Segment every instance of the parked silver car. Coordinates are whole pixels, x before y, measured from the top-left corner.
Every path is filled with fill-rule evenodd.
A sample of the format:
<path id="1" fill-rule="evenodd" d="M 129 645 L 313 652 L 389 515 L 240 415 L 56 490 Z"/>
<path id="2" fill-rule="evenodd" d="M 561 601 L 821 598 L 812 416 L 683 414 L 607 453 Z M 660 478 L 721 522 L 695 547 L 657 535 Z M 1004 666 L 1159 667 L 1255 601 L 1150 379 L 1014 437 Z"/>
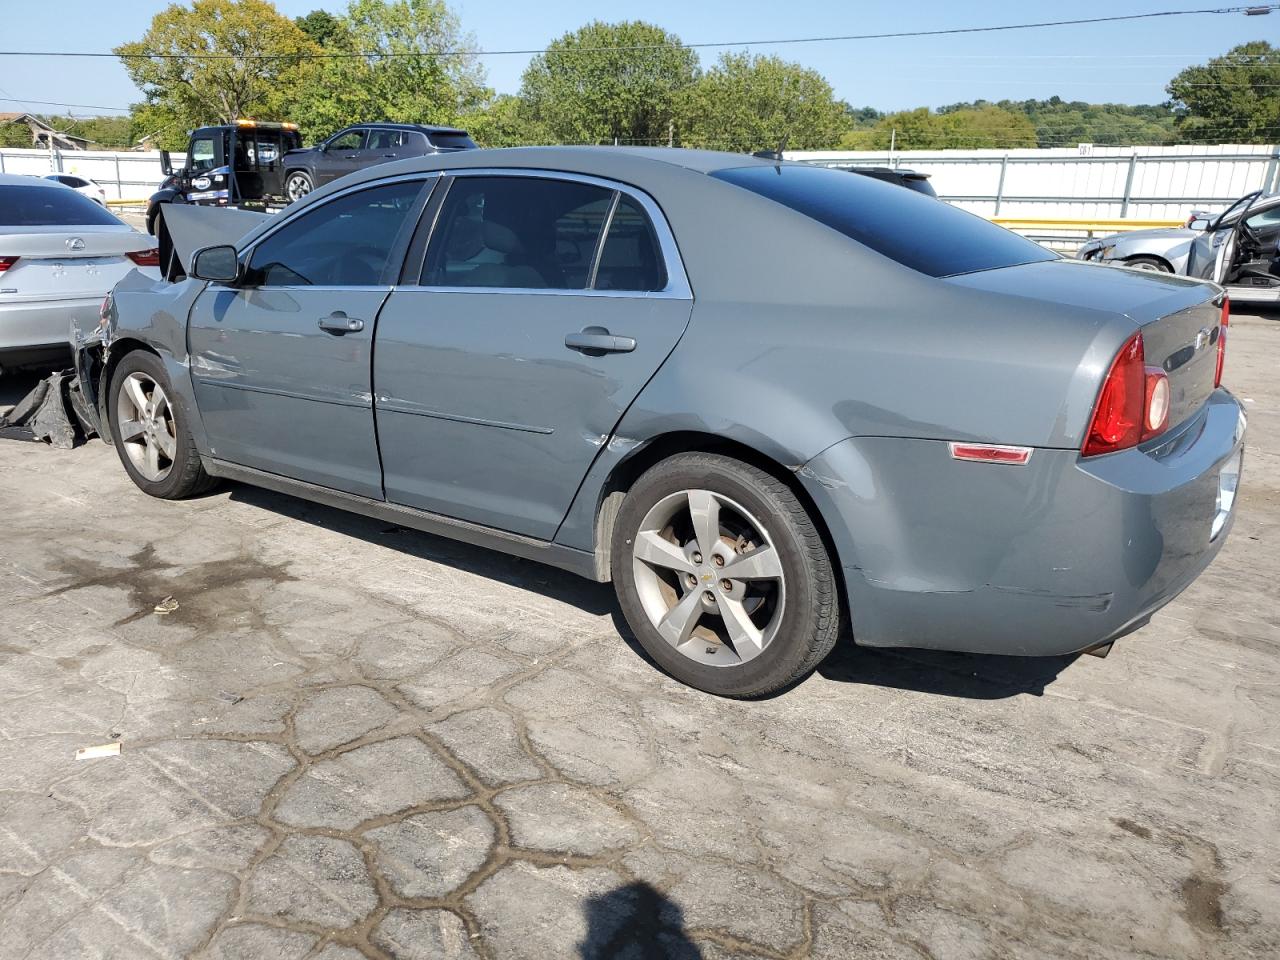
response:
<path id="1" fill-rule="evenodd" d="M 72 319 L 94 325 L 106 295 L 117 281 L 135 268 L 144 268 L 152 280 L 159 278 L 156 242 L 124 223 L 100 205 L 67 185 L 33 177 L 0 174 L 0 369 L 68 361 L 68 333 Z"/>
<path id="2" fill-rule="evenodd" d="M 1220 550 L 1232 521 L 1246 423 L 1240 404 L 1220 385 L 1228 315 L 1219 289 L 1208 283 L 1075 263 L 957 208 L 877 180 L 801 164 L 670 149 L 531 148 L 425 157 L 378 166 L 323 187 L 231 244 L 213 241 L 215 210 L 173 207 L 174 283 L 129 276 L 115 288 L 102 331 L 78 352 L 81 380 L 134 483 L 154 497 L 183 498 L 227 477 L 549 563 L 615 586 L 622 613 L 647 653 L 681 681 L 720 694 L 749 697 L 781 688 L 812 670 L 847 627 L 858 643 L 1040 656 L 1104 648 L 1184 589 Z"/>
<path id="3" fill-rule="evenodd" d="M 1221 214 L 1194 217 L 1186 227 L 1130 231 L 1088 241 L 1077 252 L 1080 259 L 1166 273 L 1176 273 L 1215 281 L 1227 286 L 1231 295 L 1238 300 L 1280 301 L 1280 196 L 1255 191 L 1241 198 Z"/>

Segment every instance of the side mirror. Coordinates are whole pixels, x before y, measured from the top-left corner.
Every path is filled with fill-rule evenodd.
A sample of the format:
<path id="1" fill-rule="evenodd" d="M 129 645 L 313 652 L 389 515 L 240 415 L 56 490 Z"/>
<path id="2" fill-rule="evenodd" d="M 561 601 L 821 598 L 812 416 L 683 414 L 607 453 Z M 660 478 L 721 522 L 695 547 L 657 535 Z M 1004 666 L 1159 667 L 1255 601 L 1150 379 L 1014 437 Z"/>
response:
<path id="1" fill-rule="evenodd" d="M 1205 231 L 1210 221 L 1208 218 L 1194 218 L 1187 223 L 1188 228 L 1195 231 Z"/>
<path id="2" fill-rule="evenodd" d="M 169 151 L 161 149 L 160 154 L 160 158 L 162 171 L 166 177 L 171 176 L 173 173 L 171 158 Z"/>
<path id="3" fill-rule="evenodd" d="M 240 275 L 240 266 L 236 248 L 229 245 L 217 245 L 200 249 L 193 255 L 190 273 L 191 276 L 201 280 L 229 284 L 237 282 Z"/>

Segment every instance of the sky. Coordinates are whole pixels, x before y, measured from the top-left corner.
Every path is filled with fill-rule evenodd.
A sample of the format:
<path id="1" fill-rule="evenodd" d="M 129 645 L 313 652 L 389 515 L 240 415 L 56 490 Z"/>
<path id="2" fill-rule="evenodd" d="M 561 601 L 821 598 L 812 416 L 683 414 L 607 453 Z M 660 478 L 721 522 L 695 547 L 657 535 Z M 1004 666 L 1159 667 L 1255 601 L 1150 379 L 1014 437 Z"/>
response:
<path id="1" fill-rule="evenodd" d="M 942 37 L 770 45 L 752 50 L 774 54 L 822 72 L 840 99 L 886 111 L 980 99 L 1046 99 L 1051 96 L 1096 102 L 1155 103 L 1165 100 L 1164 84 L 1183 66 L 1204 61 L 1250 39 L 1280 40 L 1280 13 L 1267 16 L 1211 15 Z M 729 42 L 757 40 L 979 26 L 1206 7 L 1204 0 L 1162 0 L 1106 4 L 981 0 L 917 0 L 911 3 L 813 0 L 452 0 L 452 6 L 481 49 L 537 48 L 591 20 L 643 19 L 660 25 L 687 42 Z M 165 0 L 63 0 L 49 4 L 0 0 L 0 49 L 102 51 L 140 37 Z M 107 113 L 102 107 L 126 108 L 140 97 L 117 60 L 3 56 L 0 67 L 0 111 L 69 112 L 78 115 Z M 482 57 L 490 85 L 500 92 L 517 92 L 527 56 Z M 293 17 L 317 8 L 340 11 L 346 3 L 320 0 L 275 0 L 282 13 Z M 701 50 L 704 65 L 714 61 L 720 50 Z M 78 105 L 68 110 L 34 101 L 54 101 Z"/>

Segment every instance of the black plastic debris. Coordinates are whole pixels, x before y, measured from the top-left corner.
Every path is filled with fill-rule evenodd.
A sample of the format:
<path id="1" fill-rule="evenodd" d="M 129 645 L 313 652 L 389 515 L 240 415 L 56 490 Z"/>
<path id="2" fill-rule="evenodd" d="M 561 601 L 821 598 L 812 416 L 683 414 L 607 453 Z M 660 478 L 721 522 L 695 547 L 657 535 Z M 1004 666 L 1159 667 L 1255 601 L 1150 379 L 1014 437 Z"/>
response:
<path id="1" fill-rule="evenodd" d="M 35 388 L 0 419 L 0 438 L 36 440 L 46 442 L 59 449 L 69 449 L 98 434 L 93 420 L 88 413 L 88 405 L 83 396 L 74 370 L 57 371 L 38 383 Z"/>

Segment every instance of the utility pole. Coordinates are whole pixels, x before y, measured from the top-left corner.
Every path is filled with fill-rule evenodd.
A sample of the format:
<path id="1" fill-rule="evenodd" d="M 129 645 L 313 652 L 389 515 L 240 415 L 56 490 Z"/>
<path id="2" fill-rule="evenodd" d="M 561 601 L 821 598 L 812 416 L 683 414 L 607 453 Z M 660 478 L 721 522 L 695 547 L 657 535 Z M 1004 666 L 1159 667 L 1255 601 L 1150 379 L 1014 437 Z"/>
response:
<path id="1" fill-rule="evenodd" d="M 667 144 L 668 148 L 673 148 L 674 144 L 674 120 L 670 119 L 668 126 L 668 142 Z"/>
<path id="2" fill-rule="evenodd" d="M 891 129 L 891 142 L 889 150 L 889 163 L 892 167 L 893 156 L 896 146 L 896 127 Z"/>

